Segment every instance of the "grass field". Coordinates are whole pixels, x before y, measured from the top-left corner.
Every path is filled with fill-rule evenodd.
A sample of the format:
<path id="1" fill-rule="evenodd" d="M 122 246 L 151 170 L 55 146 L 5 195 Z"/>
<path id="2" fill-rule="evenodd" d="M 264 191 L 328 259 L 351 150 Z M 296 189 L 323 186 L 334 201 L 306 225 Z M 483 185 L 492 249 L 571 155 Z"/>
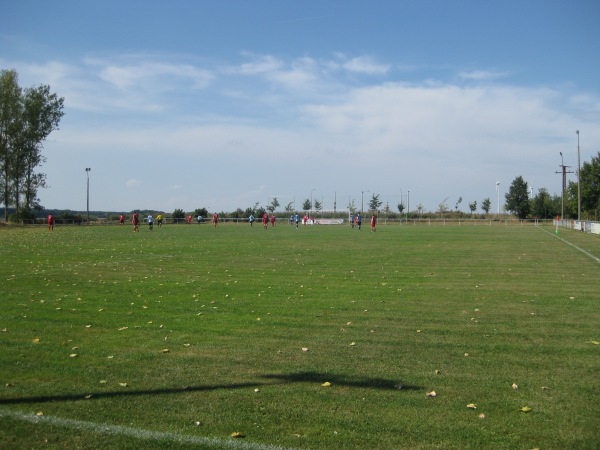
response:
<path id="1" fill-rule="evenodd" d="M 225 224 L 216 229 L 208 225 L 173 225 L 133 234 L 130 227 L 57 227 L 53 233 L 43 228 L 0 228 L 0 448 L 337 449 L 493 449 L 600 449 L 600 260 L 600 238 L 572 231 L 530 226 L 380 226 L 376 233 L 339 226 L 291 227 L 284 224 L 265 231 L 259 226 Z"/>

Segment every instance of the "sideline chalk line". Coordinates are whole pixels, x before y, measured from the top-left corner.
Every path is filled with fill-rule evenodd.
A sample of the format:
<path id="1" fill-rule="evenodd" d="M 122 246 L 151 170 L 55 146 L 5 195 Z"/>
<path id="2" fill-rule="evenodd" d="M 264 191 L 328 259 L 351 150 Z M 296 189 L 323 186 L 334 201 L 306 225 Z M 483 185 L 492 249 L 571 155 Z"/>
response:
<path id="1" fill-rule="evenodd" d="M 38 416 L 34 414 L 8 410 L 0 407 L 0 418 L 6 417 L 36 424 L 45 424 L 44 423 L 67 428 L 92 431 L 104 434 L 126 436 L 147 440 L 160 441 L 169 441 L 182 444 L 201 445 L 212 448 L 219 449 L 248 450 L 300 450 L 272 445 L 246 442 L 241 440 L 237 440 L 233 438 L 227 439 L 212 437 L 194 436 L 171 432 L 162 432 L 123 426 L 98 423 L 47 416 Z"/>
<path id="2" fill-rule="evenodd" d="M 545 229 L 541 228 L 539 229 L 541 229 L 545 232 L 550 234 L 558 239 L 563 242 L 571 246 L 582 253 L 586 255 L 597 262 L 600 263 L 600 258 L 599 258 L 595 256 L 583 249 L 572 243 L 567 241 L 568 240 L 563 239 L 557 235 L 552 233 Z"/>

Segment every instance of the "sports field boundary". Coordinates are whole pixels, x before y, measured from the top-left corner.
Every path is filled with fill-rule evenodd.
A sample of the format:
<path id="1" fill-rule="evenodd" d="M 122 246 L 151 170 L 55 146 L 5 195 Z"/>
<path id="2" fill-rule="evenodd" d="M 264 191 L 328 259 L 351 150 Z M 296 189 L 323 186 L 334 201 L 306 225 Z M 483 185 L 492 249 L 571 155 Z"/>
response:
<path id="1" fill-rule="evenodd" d="M 554 234 L 547 230 L 540 227 L 543 231 L 554 236 L 554 237 L 558 239 L 564 243 L 574 248 L 592 259 L 597 262 L 600 263 L 600 258 L 597 257 L 583 249 L 572 243 L 562 238 L 556 234 Z"/>
<path id="2" fill-rule="evenodd" d="M 300 450 L 294 448 L 248 442 L 238 438 L 222 438 L 199 436 L 194 436 L 171 432 L 161 432 L 124 426 L 84 421 L 26 413 L 0 408 L 0 418 L 7 418 L 37 424 L 45 424 L 72 429 L 91 431 L 103 434 L 117 436 L 124 436 L 151 441 L 173 442 L 186 445 L 200 445 L 208 448 L 234 450 Z"/>

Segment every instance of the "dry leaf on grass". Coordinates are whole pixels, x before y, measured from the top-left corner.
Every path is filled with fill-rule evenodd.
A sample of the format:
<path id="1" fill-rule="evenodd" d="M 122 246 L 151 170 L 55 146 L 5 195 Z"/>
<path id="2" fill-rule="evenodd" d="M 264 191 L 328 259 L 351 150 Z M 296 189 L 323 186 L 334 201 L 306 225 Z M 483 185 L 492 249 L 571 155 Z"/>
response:
<path id="1" fill-rule="evenodd" d="M 431 391 L 425 394 L 427 395 L 425 396 L 430 397 L 436 397 L 437 395 L 437 393 L 435 391 Z"/>
<path id="2" fill-rule="evenodd" d="M 523 406 L 525 407 L 520 408 L 520 411 L 526 413 L 530 413 L 528 412 L 532 411 L 532 408 L 528 406 Z"/>
<path id="3" fill-rule="evenodd" d="M 467 405 L 467 408 L 471 409 L 475 409 L 477 408 L 476 404 L 472 403 L 471 403 Z"/>
<path id="4" fill-rule="evenodd" d="M 325 387 L 330 387 L 331 385 L 331 383 L 329 382 L 325 382 L 320 386 Z"/>
<path id="5" fill-rule="evenodd" d="M 231 437 L 234 438 L 244 438 L 245 436 L 245 434 L 241 432 L 233 432 L 232 434 L 231 432 Z"/>

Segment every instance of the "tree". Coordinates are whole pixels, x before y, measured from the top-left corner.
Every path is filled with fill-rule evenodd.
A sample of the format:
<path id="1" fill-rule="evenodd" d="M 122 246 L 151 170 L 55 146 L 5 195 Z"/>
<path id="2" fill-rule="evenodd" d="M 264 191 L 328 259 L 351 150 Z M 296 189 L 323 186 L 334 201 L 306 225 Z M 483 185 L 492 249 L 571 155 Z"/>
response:
<path id="1" fill-rule="evenodd" d="M 322 209 L 322 203 L 315 199 L 314 202 L 314 209 L 317 211 L 321 211 Z"/>
<path id="2" fill-rule="evenodd" d="M 375 194 L 373 193 L 371 198 L 369 202 L 369 209 L 373 211 L 373 212 L 377 211 L 382 204 L 383 202 L 379 200 L 379 194 Z"/>
<path id="3" fill-rule="evenodd" d="M 486 215 L 490 213 L 489 212 L 491 208 L 491 201 L 489 197 L 486 197 L 482 202 L 481 207 L 484 212 Z"/>
<path id="4" fill-rule="evenodd" d="M 37 196 L 38 188 L 45 187 L 45 174 L 34 172 L 45 160 L 41 153 L 42 143 L 58 126 L 63 114 L 64 99 L 50 92 L 50 86 L 44 85 L 25 89 L 24 94 L 19 86 L 16 70 L 2 71 L 0 78 L 0 175 L 2 179 L 2 198 L 5 205 L 5 220 L 7 207 L 14 205 L 18 217 L 22 201 L 25 213 L 40 205 Z"/>
<path id="5" fill-rule="evenodd" d="M 580 172 L 581 192 L 581 207 L 582 211 L 593 212 L 597 213 L 600 209 L 600 152 L 595 156 L 593 156 L 590 163 L 584 162 Z"/>
<path id="6" fill-rule="evenodd" d="M 266 208 L 272 213 L 281 205 L 276 197 L 273 197 L 272 201 L 271 199 L 271 204 Z"/>
<path id="7" fill-rule="evenodd" d="M 553 217 L 561 214 L 560 209 L 557 211 L 554 210 L 554 203 L 546 188 L 541 188 L 536 196 L 532 200 L 531 205 L 531 211 L 532 215 L 536 217 L 545 219 L 549 217 Z"/>
<path id="8" fill-rule="evenodd" d="M 389 215 L 391 213 L 391 209 L 389 205 L 389 202 L 386 202 L 386 204 L 382 211 L 385 215 Z"/>
<path id="9" fill-rule="evenodd" d="M 448 211 L 448 207 L 447 202 L 448 198 L 445 198 L 438 206 L 438 211 L 440 214 L 441 215 L 446 212 Z"/>
<path id="10" fill-rule="evenodd" d="M 463 199 L 462 200 L 462 196 L 460 197 L 459 197 L 457 201 L 455 207 L 455 209 L 458 213 L 458 210 L 459 206 Z"/>
<path id="11" fill-rule="evenodd" d="M 207 209 L 205 208 L 197 208 L 194 212 L 194 217 L 196 217 L 200 216 L 203 218 L 207 218 L 209 214 Z"/>
<path id="12" fill-rule="evenodd" d="M 417 206 L 417 212 L 419 216 L 419 218 L 424 211 L 425 211 L 425 208 L 420 202 Z"/>
<path id="13" fill-rule="evenodd" d="M 285 207 L 285 211 L 288 212 L 292 212 L 294 211 L 293 202 L 289 202 Z"/>
<path id="14" fill-rule="evenodd" d="M 405 208 L 405 206 L 403 202 L 402 201 L 397 205 L 398 211 L 399 209 L 400 214 L 402 214 Z"/>
<path id="15" fill-rule="evenodd" d="M 508 192 L 505 194 L 506 202 L 506 209 L 512 212 L 520 219 L 525 219 L 528 215 L 530 211 L 530 204 L 528 194 L 528 184 L 520 175 L 512 181 Z"/>
<path id="16" fill-rule="evenodd" d="M 350 201 L 352 202 L 349 201 L 349 203 L 347 206 L 348 209 L 351 214 L 355 214 L 357 209 L 354 200 Z"/>
<path id="17" fill-rule="evenodd" d="M 18 77 L 16 71 L 12 70 L 8 71 L 3 70 L 0 75 L 0 174 L 2 201 L 4 205 L 5 221 L 8 221 L 8 209 L 13 192 L 11 181 L 12 177 L 14 154 L 14 149 L 16 145 L 16 136 L 19 126 L 20 107 L 22 92 L 18 84 Z"/>
<path id="18" fill-rule="evenodd" d="M 477 201 L 472 201 L 474 202 L 469 203 L 469 207 L 472 215 L 473 214 L 474 214 L 477 208 Z"/>
<path id="19" fill-rule="evenodd" d="M 181 209 L 175 209 L 172 214 L 172 218 L 175 219 L 181 219 L 185 218 L 185 212 Z"/>
<path id="20" fill-rule="evenodd" d="M 311 201 L 311 200 L 307 198 L 303 203 L 303 209 L 304 211 L 308 211 L 312 208 Z"/>

